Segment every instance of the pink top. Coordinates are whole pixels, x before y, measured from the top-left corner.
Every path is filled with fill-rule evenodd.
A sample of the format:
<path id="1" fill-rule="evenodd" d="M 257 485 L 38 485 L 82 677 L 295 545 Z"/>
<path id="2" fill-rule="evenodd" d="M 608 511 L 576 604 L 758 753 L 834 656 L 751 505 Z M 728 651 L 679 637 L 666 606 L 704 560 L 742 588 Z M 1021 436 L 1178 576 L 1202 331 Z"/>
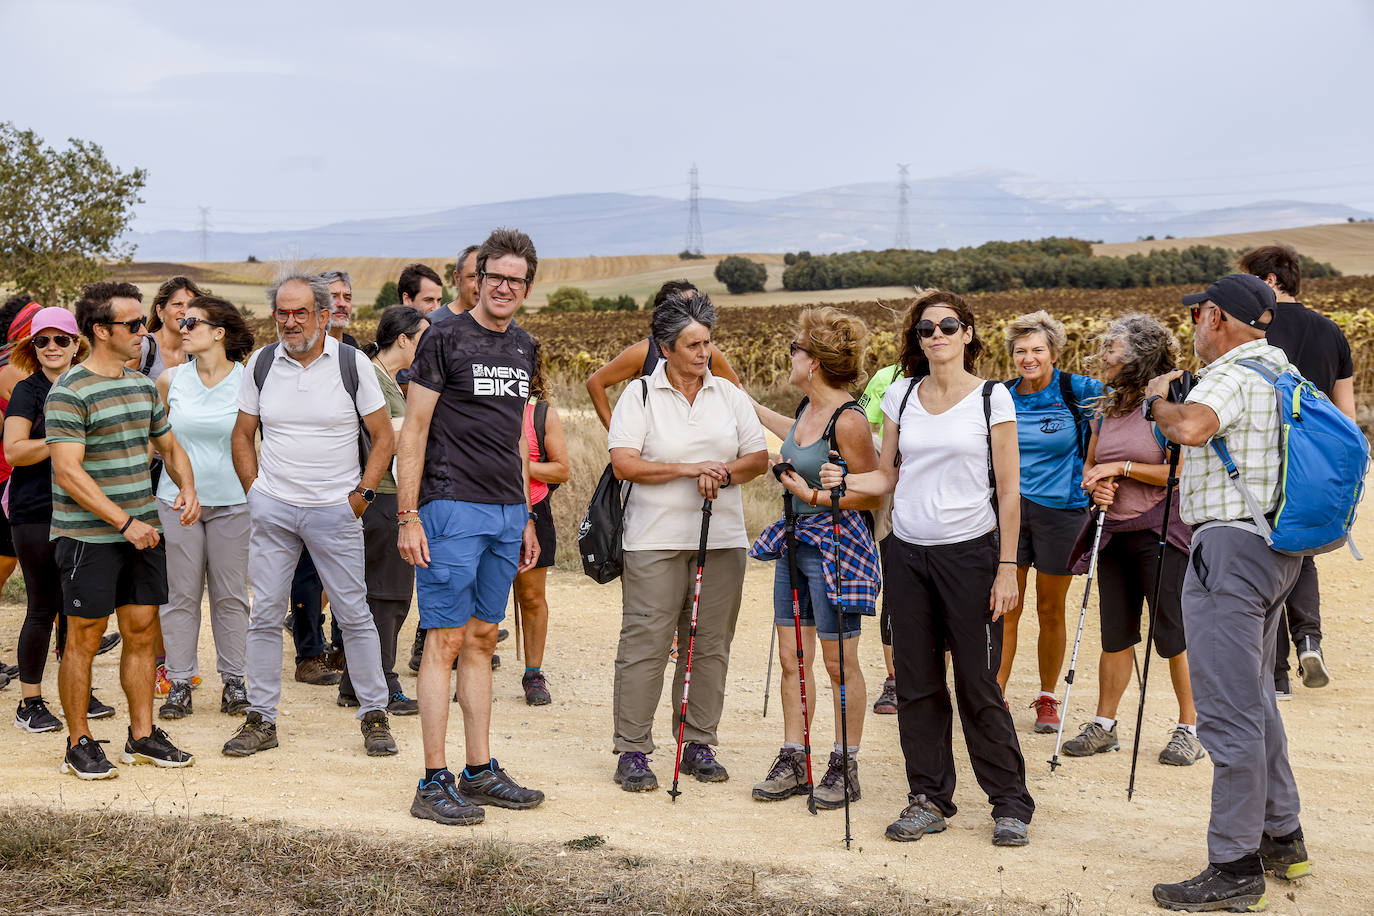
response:
<path id="1" fill-rule="evenodd" d="M 1123 416 L 1105 418 L 1099 430 L 1095 456 L 1098 463 L 1129 460 L 1137 463 L 1158 465 L 1166 462 L 1165 453 L 1154 436 L 1151 423 L 1143 418 L 1139 410 L 1132 410 Z M 1106 513 L 1109 520 L 1125 520 L 1134 518 L 1151 509 L 1164 498 L 1166 488 L 1146 484 L 1137 480 L 1119 477 L 1115 500 Z"/>
<path id="2" fill-rule="evenodd" d="M 532 398 L 526 405 L 524 417 L 524 429 L 532 463 L 543 461 L 539 451 L 538 442 L 533 421 L 535 402 Z M 547 484 L 530 477 L 530 490 L 531 506 L 535 505 L 547 498 L 549 492 Z"/>

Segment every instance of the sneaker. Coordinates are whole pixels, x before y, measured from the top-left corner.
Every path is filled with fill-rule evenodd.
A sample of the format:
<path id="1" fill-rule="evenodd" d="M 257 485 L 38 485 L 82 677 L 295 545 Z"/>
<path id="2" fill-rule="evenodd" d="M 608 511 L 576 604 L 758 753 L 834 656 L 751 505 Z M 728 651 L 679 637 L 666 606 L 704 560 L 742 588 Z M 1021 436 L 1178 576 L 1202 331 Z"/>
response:
<path id="1" fill-rule="evenodd" d="M 1086 757 L 1096 754 L 1120 750 L 1120 745 L 1117 739 L 1117 727 L 1115 723 L 1110 730 L 1104 729 L 1097 721 L 1086 723 L 1078 736 L 1063 743 L 1063 752 L 1069 756 Z"/>
<path id="2" fill-rule="evenodd" d="M 387 708 L 387 712 L 391 715 L 404 716 L 410 716 L 419 714 L 419 706 L 417 700 L 406 696 L 402 691 L 398 690 L 390 694 Z"/>
<path id="3" fill-rule="evenodd" d="M 91 720 L 108 718 L 114 716 L 115 712 L 114 708 L 100 701 L 92 691 L 88 705 L 87 719 Z"/>
<path id="4" fill-rule="evenodd" d="M 1292 692 L 1288 672 L 1280 672 L 1275 674 L 1274 678 L 1276 699 L 1280 701 L 1292 700 Z"/>
<path id="5" fill-rule="evenodd" d="M 360 703 L 356 695 L 343 693 L 342 692 L 337 695 L 336 702 L 336 706 L 347 708 L 358 708 Z"/>
<path id="6" fill-rule="evenodd" d="M 237 714 L 245 712 L 249 707 L 249 702 L 246 696 L 246 690 L 243 677 L 230 676 L 225 679 L 221 699 L 221 712 L 228 714 Z"/>
<path id="7" fill-rule="evenodd" d="M 1043 694 L 1036 697 L 1029 706 L 1036 710 L 1036 718 L 1033 730 L 1037 733 L 1055 733 L 1059 731 L 1061 721 L 1057 711 L 1060 704 L 1054 697 L 1044 696 Z"/>
<path id="8" fill-rule="evenodd" d="M 164 697 L 169 695 L 172 685 L 167 673 L 167 669 L 165 664 L 159 664 L 156 669 L 155 676 L 155 688 L 154 695 L 157 697 Z"/>
<path id="9" fill-rule="evenodd" d="M 296 665 L 295 681 L 318 686 L 328 686 L 337 685 L 341 678 L 341 671 L 331 670 L 320 655 L 302 660 Z"/>
<path id="10" fill-rule="evenodd" d="M 532 672 L 526 672 L 522 679 L 522 685 L 527 705 L 536 706 L 549 705 L 551 701 L 551 695 L 547 687 L 546 677 L 540 669 Z"/>
<path id="11" fill-rule="evenodd" d="M 37 697 L 27 700 L 21 700 L 17 708 L 14 721 L 14 728 L 33 734 L 59 731 L 62 727 L 61 721 L 49 710 L 41 697 Z"/>
<path id="12" fill-rule="evenodd" d="M 1310 874 L 1311 866 L 1300 829 L 1291 840 L 1284 841 L 1273 837 L 1266 833 L 1262 837 L 1258 852 L 1261 859 L 1264 870 L 1278 878 L 1291 881 Z"/>
<path id="13" fill-rule="evenodd" d="M 12 680 L 11 676 L 3 671 L 0 671 L 0 690 L 7 686 Z"/>
<path id="14" fill-rule="evenodd" d="M 510 636 L 510 630 L 505 628 L 498 628 L 497 642 L 499 643 L 504 641 Z"/>
<path id="15" fill-rule="evenodd" d="M 278 747 L 278 738 L 275 723 L 265 720 L 258 712 L 248 712 L 245 721 L 231 739 L 223 745 L 222 752 L 225 756 L 246 757 L 258 752 Z"/>
<path id="16" fill-rule="evenodd" d="M 101 655 L 107 653 L 120 644 L 121 640 L 121 634 L 117 631 L 106 634 L 102 637 L 96 655 Z"/>
<path id="17" fill-rule="evenodd" d="M 886 715 L 895 715 L 897 711 L 897 700 L 895 690 L 895 678 L 889 677 L 884 680 L 881 694 L 875 701 L 872 708 L 875 713 Z"/>
<path id="18" fill-rule="evenodd" d="M 729 777 L 727 770 L 715 759 L 713 750 L 709 744 L 688 743 L 681 760 L 681 770 L 683 774 L 695 775 L 698 781 L 707 782 L 725 782 Z"/>
<path id="19" fill-rule="evenodd" d="M 19 675 L 19 669 L 17 665 L 10 665 L 0 661 L 0 675 L 4 676 L 4 682 L 7 683 L 10 681 L 18 679 Z"/>
<path id="20" fill-rule="evenodd" d="M 754 786 L 751 794 L 754 799 L 765 801 L 782 800 L 798 794 L 807 794 L 806 763 L 804 751 L 800 749 L 789 749 L 784 747 L 780 750 L 764 780 Z"/>
<path id="21" fill-rule="evenodd" d="M 626 792 L 642 792 L 658 790 L 657 778 L 648 765 L 648 756 L 640 752 L 626 752 L 621 754 L 612 780 Z"/>
<path id="22" fill-rule="evenodd" d="M 948 826 L 943 814 L 935 803 L 923 795 L 915 797 L 894 822 L 886 828 L 885 835 L 890 839 L 897 841 L 916 841 L 925 835 L 944 831 Z"/>
<path id="23" fill-rule="evenodd" d="M 398 754 L 398 749 L 389 727 L 389 722 L 386 712 L 379 710 L 371 710 L 364 715 L 361 725 L 365 748 L 368 756 L 391 756 Z"/>
<path id="24" fill-rule="evenodd" d="M 499 807 L 518 810 L 536 807 L 546 799 L 542 791 L 523 787 L 510 778 L 493 757 L 490 763 L 491 768 L 469 776 L 465 767 L 458 781 L 458 792 L 475 804 L 487 804 Z"/>
<path id="25" fill-rule="evenodd" d="M 1310 688 L 1320 688 L 1326 686 L 1330 680 L 1329 670 L 1325 664 L 1318 637 L 1307 636 L 1301 639 L 1298 651 L 1298 673 L 1305 687 Z"/>
<path id="26" fill-rule="evenodd" d="M 83 780 L 96 780 L 114 778 L 118 776 L 118 770 L 108 760 L 101 745 L 109 742 L 96 740 L 83 735 L 75 746 L 68 746 L 60 772 L 72 774 Z"/>
<path id="27" fill-rule="evenodd" d="M 499 654 L 492 654 L 490 666 L 492 671 L 498 670 L 501 666 L 501 659 Z M 456 666 L 456 659 L 455 664 Z"/>
<path id="28" fill-rule="evenodd" d="M 463 798 L 458 792 L 453 774 L 444 768 L 430 780 L 420 779 L 410 811 L 412 816 L 447 825 L 475 825 L 484 822 L 485 811 Z"/>
<path id="29" fill-rule="evenodd" d="M 409 670 L 414 673 L 418 673 L 422 659 L 424 644 L 424 635 L 418 631 L 412 645 L 411 655 L 408 664 Z"/>
<path id="30" fill-rule="evenodd" d="M 818 808 L 835 809 L 843 807 L 845 795 L 844 788 L 843 755 L 832 751 L 826 772 L 813 794 Z M 861 796 L 857 768 L 857 759 L 851 756 L 848 761 L 849 797 L 850 803 L 859 800 Z"/>
<path id="31" fill-rule="evenodd" d="M 1176 766 L 1189 766 L 1207 755 L 1200 741 L 1189 729 L 1181 725 L 1174 729 L 1166 746 L 1159 755 L 1159 763 Z"/>
<path id="32" fill-rule="evenodd" d="M 192 714 L 193 710 L 191 691 L 191 685 L 189 681 L 174 681 L 165 703 L 159 710 L 159 718 L 165 720 L 174 720 L 183 718 Z"/>
<path id="33" fill-rule="evenodd" d="M 194 756 L 175 747 L 166 732 L 154 725 L 150 735 L 141 739 L 133 739 L 130 727 L 121 760 L 125 764 L 134 764 L 147 763 L 164 768 L 177 768 L 191 766 L 194 762 Z"/>
<path id="34" fill-rule="evenodd" d="M 992 837 L 992 845 L 1013 847 L 1029 845 L 1028 824 L 1019 819 L 1011 817 L 997 817 L 994 822 Z"/>
<path id="35" fill-rule="evenodd" d="M 1264 875 L 1238 876 L 1223 871 L 1210 864 L 1201 873 L 1191 879 L 1174 884 L 1156 884 L 1153 890 L 1155 903 L 1166 909 L 1193 912 L 1216 911 L 1244 912 L 1262 910 L 1267 905 Z"/>

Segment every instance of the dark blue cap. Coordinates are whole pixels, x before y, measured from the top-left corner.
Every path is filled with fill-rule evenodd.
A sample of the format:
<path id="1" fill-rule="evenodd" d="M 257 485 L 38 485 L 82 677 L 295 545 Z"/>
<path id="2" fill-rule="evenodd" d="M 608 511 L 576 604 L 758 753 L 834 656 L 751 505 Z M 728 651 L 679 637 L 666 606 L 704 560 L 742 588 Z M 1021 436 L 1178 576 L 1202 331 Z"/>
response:
<path id="1" fill-rule="evenodd" d="M 1250 274 L 1236 273 L 1218 279 L 1204 292 L 1182 296 L 1182 303 L 1187 306 L 1193 306 L 1206 301 L 1211 301 L 1232 317 L 1258 330 L 1267 330 L 1269 323 L 1262 320 L 1265 311 L 1272 312 L 1276 306 L 1275 292 L 1262 280 Z"/>

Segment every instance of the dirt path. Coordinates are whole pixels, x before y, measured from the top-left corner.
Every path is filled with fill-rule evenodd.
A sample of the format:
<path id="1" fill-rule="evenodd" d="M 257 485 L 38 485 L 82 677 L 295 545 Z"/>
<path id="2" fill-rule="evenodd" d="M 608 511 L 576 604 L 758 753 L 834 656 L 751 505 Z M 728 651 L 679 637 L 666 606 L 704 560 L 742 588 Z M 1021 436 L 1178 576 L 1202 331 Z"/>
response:
<path id="1" fill-rule="evenodd" d="M 956 728 L 960 812 L 946 833 L 906 845 L 886 841 L 882 830 L 903 806 L 906 791 L 894 717 L 869 714 L 861 762 L 863 799 L 853 807 L 853 850 L 843 850 L 841 813 L 809 817 L 800 798 L 777 804 L 754 803 L 748 791 L 764 774 L 780 742 L 781 721 L 775 695 L 766 721 L 761 716 L 773 569 L 751 561 L 732 661 L 720 756 L 733 778 L 720 786 L 688 782 L 675 806 L 664 793 L 628 796 L 611 783 L 610 731 L 612 666 L 619 619 L 619 589 L 558 571 L 549 580 L 554 618 L 546 667 L 555 701 L 549 708 L 527 708 L 520 697 L 520 668 L 510 641 L 501 645 L 505 667 L 495 675 L 494 752 L 515 777 L 547 791 L 547 804 L 529 813 L 489 809 L 487 824 L 471 832 L 530 842 L 561 842 L 588 834 L 605 834 L 613 850 L 671 861 L 701 858 L 784 872 L 771 880 L 830 894 L 836 882 L 896 886 L 936 898 L 979 902 L 994 909 L 1084 913 L 1150 913 L 1152 883 L 1189 877 L 1203 866 L 1211 766 L 1171 769 L 1154 762 L 1175 717 L 1165 666 L 1153 664 L 1135 801 L 1125 800 L 1130 752 L 1067 762 L 1054 777 L 1047 771 L 1054 738 L 1030 733 L 1035 618 L 1028 608 L 1010 694 L 1037 810 L 1029 849 L 993 849 L 987 803 L 974 781 Z M 119 780 L 86 784 L 58 773 L 63 738 L 5 730 L 0 741 L 0 798 L 2 802 L 282 820 L 308 825 L 351 828 L 376 836 L 467 835 L 409 817 L 408 806 L 422 765 L 418 718 L 393 719 L 402 755 L 380 760 L 365 757 L 352 714 L 333 705 L 333 689 L 295 684 L 287 673 L 278 749 L 247 760 L 226 759 L 217 751 L 236 723 L 218 712 L 218 682 L 210 669 L 193 717 L 169 728 L 178 744 L 199 755 L 195 767 L 175 772 L 122 766 Z M 1374 912 L 1367 876 L 1374 857 L 1374 824 L 1369 815 L 1374 772 L 1374 693 L 1365 677 L 1374 658 L 1373 568 L 1341 552 L 1320 559 L 1332 685 L 1282 703 L 1315 873 L 1296 887 L 1270 880 L 1270 912 L 1295 914 Z M 1098 642 L 1094 603 L 1088 615 L 1069 730 L 1088 717 L 1095 699 Z M 116 755 L 127 723 L 114 653 L 96 660 L 96 689 L 120 714 L 94 728 Z M 671 778 L 672 748 L 665 690 L 654 767 L 664 787 Z M 0 656 L 12 662 L 22 609 L 0 608 Z M 864 674 L 875 691 L 883 670 L 875 626 L 864 637 Z M 1133 685 L 1123 701 L 1122 745 L 1129 749 L 1137 694 Z M 461 762 L 461 720 L 455 705 L 450 727 L 450 760 Z M 833 739 L 827 716 L 820 716 L 813 744 L 824 749 Z M 201 665 L 214 665 L 208 625 L 203 630 Z M 56 700 L 55 667 L 49 666 L 44 695 Z M 1374 521 L 1356 528 L 1364 544 L 1374 543 Z M 17 683 L 0 693 L 5 705 L 18 702 Z M 1076 583 L 1070 597 L 1072 618 L 1083 593 Z M 821 688 L 822 710 L 830 704 L 829 686 Z"/>

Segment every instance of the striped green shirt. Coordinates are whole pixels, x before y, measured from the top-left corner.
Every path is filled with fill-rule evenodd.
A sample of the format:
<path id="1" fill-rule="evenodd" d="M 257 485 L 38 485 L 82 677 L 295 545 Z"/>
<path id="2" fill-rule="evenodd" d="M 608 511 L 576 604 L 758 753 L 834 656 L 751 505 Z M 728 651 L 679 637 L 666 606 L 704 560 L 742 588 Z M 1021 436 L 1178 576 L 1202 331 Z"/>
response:
<path id="1" fill-rule="evenodd" d="M 160 529 L 149 470 L 149 438 L 161 436 L 172 430 L 153 383 L 138 372 L 126 368 L 119 379 L 96 374 L 78 364 L 54 383 L 45 403 L 46 441 L 50 443 L 81 443 L 85 448 L 82 466 L 104 493 L 129 515 Z M 53 513 L 50 538 L 66 537 L 89 542 L 117 543 L 124 539 L 117 529 L 82 507 L 53 481 L 52 494 Z"/>

